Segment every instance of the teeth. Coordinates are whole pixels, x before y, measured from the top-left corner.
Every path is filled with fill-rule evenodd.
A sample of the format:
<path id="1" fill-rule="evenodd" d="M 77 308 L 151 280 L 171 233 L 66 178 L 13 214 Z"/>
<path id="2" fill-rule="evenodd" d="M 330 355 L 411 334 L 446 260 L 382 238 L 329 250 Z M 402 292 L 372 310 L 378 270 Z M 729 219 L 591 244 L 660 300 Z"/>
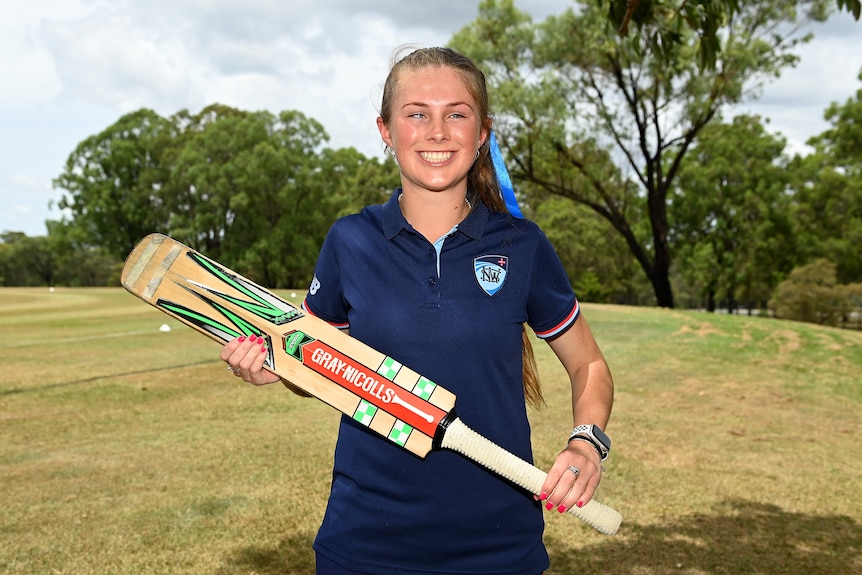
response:
<path id="1" fill-rule="evenodd" d="M 454 154 L 451 152 L 423 152 L 419 155 L 426 161 L 433 163 L 440 163 L 444 162 L 450 158 Z"/>

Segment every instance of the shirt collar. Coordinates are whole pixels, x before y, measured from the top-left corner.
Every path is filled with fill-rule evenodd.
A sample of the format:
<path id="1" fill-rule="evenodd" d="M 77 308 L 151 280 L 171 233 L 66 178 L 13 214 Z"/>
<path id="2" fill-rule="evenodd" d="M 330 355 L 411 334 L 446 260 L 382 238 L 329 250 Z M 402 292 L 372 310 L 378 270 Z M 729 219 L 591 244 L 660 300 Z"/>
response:
<path id="1" fill-rule="evenodd" d="M 387 240 L 391 240 L 403 230 L 412 228 L 401 211 L 398 198 L 402 192 L 401 188 L 396 188 L 387 203 L 383 205 L 382 214 L 382 222 L 384 234 Z M 458 224 L 457 230 L 474 240 L 482 237 L 487 222 L 490 216 L 489 209 L 477 198 L 473 203 L 473 208 L 464 220 Z"/>

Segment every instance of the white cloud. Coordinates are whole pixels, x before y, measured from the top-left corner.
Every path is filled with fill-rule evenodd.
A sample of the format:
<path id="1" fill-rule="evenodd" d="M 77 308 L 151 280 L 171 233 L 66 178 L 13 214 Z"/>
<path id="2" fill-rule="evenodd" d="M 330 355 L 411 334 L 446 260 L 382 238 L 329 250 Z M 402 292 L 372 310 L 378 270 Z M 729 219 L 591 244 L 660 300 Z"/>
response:
<path id="1" fill-rule="evenodd" d="M 176 101 L 204 101 L 205 95 L 197 90 L 189 73 L 190 65 L 196 63 L 181 40 L 153 27 L 140 27 L 126 12 L 100 7 L 84 17 L 73 21 L 46 23 L 42 33 L 46 46 L 52 53 L 58 73 L 63 83 L 62 99 L 69 100 L 96 102 L 121 111 L 142 107 L 158 107 L 167 106 Z"/>
<path id="2" fill-rule="evenodd" d="M 12 173 L 5 182 L 10 185 L 21 189 L 29 193 L 46 194 L 51 192 L 50 186 L 46 186 L 45 182 L 42 180 L 26 174 L 20 174 Z"/>
<path id="3" fill-rule="evenodd" d="M 862 53 L 854 47 L 856 43 L 847 31 L 852 30 L 858 39 L 862 23 L 856 22 L 846 13 L 834 15 L 827 25 L 820 24 L 813 26 L 814 40 L 799 48 L 800 59 L 795 67 L 782 70 L 781 77 L 766 85 L 762 96 L 755 101 L 745 103 L 727 112 L 727 116 L 742 112 L 758 114 L 769 121 L 771 131 L 780 132 L 787 140 L 787 151 L 791 154 L 805 154 L 811 151 L 805 142 L 811 137 L 821 133 L 830 127 L 823 117 L 828 105 L 834 102 L 844 103 L 855 95 L 856 90 L 862 88 L 858 78 L 862 64 Z"/>
<path id="4" fill-rule="evenodd" d="M 13 6 L 11 2 L 0 9 L 0 76 L 3 80 L 4 89 L 0 91 L 0 107 L 8 107 L 24 105 L 38 101 L 50 101 L 59 91 L 61 87 L 50 52 L 42 45 L 38 37 L 40 18 L 31 7 Z"/>

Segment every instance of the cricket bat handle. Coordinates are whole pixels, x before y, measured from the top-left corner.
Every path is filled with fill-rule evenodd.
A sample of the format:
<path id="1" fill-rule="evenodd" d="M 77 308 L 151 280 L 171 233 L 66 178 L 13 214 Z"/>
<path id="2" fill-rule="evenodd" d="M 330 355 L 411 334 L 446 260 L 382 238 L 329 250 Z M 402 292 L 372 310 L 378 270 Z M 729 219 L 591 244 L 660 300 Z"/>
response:
<path id="1" fill-rule="evenodd" d="M 448 425 L 441 441 L 441 447 L 457 452 L 508 479 L 532 493 L 539 493 L 547 475 L 546 473 L 504 449 L 468 427 L 460 419 L 455 418 Z M 603 534 L 612 535 L 616 533 L 622 521 L 622 515 L 614 509 L 592 499 L 581 508 L 576 507 L 566 510 Z"/>

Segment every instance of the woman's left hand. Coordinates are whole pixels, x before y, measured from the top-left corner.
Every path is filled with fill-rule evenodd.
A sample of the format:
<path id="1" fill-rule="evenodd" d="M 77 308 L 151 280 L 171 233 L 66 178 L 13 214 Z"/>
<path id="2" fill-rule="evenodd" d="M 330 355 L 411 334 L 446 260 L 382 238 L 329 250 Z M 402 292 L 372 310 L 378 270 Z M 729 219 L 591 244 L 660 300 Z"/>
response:
<path id="1" fill-rule="evenodd" d="M 537 498 L 542 501 L 546 509 L 551 510 L 556 508 L 561 514 L 574 506 L 582 507 L 588 503 L 594 495 L 601 479 L 602 468 L 600 456 L 594 447 L 584 441 L 574 440 L 559 454 L 547 477 Z"/>

